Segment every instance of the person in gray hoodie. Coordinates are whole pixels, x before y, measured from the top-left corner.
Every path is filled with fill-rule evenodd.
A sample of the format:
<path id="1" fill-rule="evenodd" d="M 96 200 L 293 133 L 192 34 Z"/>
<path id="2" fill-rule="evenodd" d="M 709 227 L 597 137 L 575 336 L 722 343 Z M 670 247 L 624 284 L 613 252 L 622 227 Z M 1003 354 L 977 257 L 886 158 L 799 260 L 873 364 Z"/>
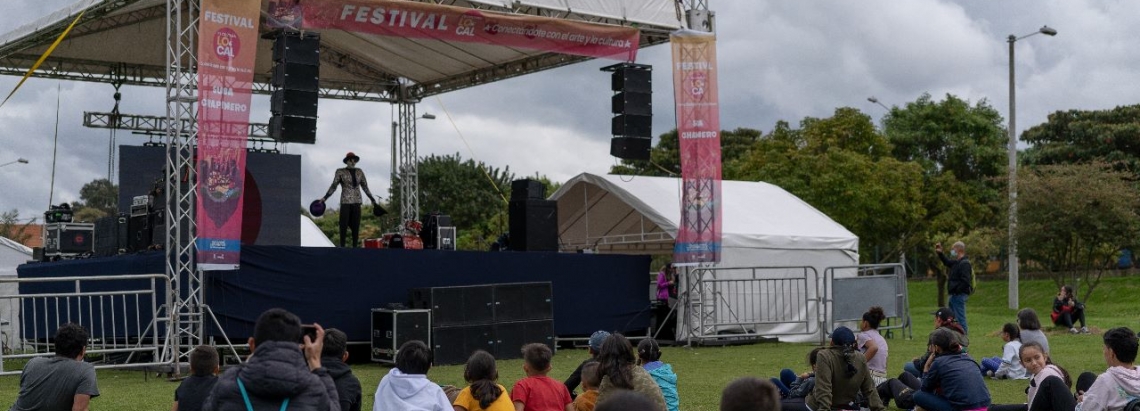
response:
<path id="1" fill-rule="evenodd" d="M 382 378 L 376 390 L 373 411 L 452 411 L 453 407 L 441 387 L 428 379 L 426 374 L 430 370 L 433 358 L 431 350 L 423 341 L 413 340 L 405 343 L 399 347 L 396 357 L 396 367 L 390 370 L 388 374 Z"/>
<path id="2" fill-rule="evenodd" d="M 273 409 L 286 408 L 292 411 L 312 410 L 317 411 L 340 411 L 337 392 L 333 380 L 320 361 L 325 330 L 315 323 L 316 339 L 302 333 L 301 322 L 297 316 L 283 309 L 273 308 L 262 313 L 255 324 L 254 335 L 248 342 L 253 353 L 245 363 L 228 369 L 219 379 L 203 406 L 204 411 L 245 411 L 251 406 L 255 409 Z"/>
<path id="3" fill-rule="evenodd" d="M 1103 337 L 1104 343 L 1103 354 L 1106 362 L 1109 367 L 1106 372 L 1098 376 L 1090 387 L 1082 393 L 1078 392 L 1078 401 L 1075 411 L 1100 411 L 1104 410 L 1115 411 L 1123 410 L 1130 401 L 1140 398 L 1140 371 L 1134 365 L 1138 349 L 1138 339 L 1136 333 L 1126 327 L 1112 328 Z M 1087 372 L 1078 379 L 1088 379 Z"/>

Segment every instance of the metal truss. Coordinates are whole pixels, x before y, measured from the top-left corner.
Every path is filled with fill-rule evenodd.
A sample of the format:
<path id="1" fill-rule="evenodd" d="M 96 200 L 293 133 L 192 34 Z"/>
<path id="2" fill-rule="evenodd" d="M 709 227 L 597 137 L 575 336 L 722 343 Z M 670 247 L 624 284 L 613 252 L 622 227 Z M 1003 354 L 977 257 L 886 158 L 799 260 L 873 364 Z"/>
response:
<path id="1" fill-rule="evenodd" d="M 204 314 L 202 296 L 202 272 L 197 270 L 195 257 L 196 225 L 196 196 L 197 180 L 194 150 L 197 140 L 197 128 L 191 126 L 196 120 L 198 100 L 197 89 L 197 47 L 200 0 L 167 0 L 166 5 L 166 48 L 167 63 L 165 80 L 167 110 L 165 184 L 166 274 L 170 276 L 173 306 L 167 308 L 170 320 L 167 342 L 168 351 L 164 353 L 163 360 L 171 362 L 174 375 L 180 375 L 179 362 L 189 354 L 189 349 L 204 342 Z"/>
<path id="2" fill-rule="evenodd" d="M 168 123 L 169 119 L 163 116 L 151 116 L 95 112 L 84 112 L 83 121 L 83 127 L 134 131 L 146 135 L 165 134 L 170 127 Z M 248 135 L 247 150 L 265 151 L 264 145 L 269 144 L 273 146 L 273 151 L 280 152 L 280 145 L 286 144 L 272 139 L 268 136 L 268 123 L 248 123 Z M 189 130 L 198 126 L 194 122 L 187 119 L 179 119 L 184 123 L 179 127 L 183 130 Z M 247 127 L 245 123 L 230 125 L 234 127 Z M 220 130 L 219 133 L 232 134 L 238 134 Z M 218 123 L 211 123 L 212 127 Z M 226 127 L 226 123 L 219 126 Z"/>
<path id="3" fill-rule="evenodd" d="M 416 124 L 416 110 L 415 105 L 419 100 L 401 99 L 393 104 L 397 104 L 398 119 L 396 123 L 399 150 L 398 155 L 399 161 L 398 165 L 401 200 L 400 209 L 401 223 L 419 220 L 419 205 L 418 162 Z"/>

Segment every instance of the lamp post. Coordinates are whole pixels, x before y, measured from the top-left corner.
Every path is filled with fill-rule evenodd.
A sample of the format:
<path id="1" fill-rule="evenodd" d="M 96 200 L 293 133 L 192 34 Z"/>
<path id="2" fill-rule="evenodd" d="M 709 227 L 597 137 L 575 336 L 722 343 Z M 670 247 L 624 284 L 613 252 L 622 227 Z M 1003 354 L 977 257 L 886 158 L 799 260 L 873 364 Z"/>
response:
<path id="1" fill-rule="evenodd" d="M 395 185 L 397 180 L 399 167 L 397 163 L 399 157 L 398 154 L 398 139 L 399 139 L 397 131 L 399 128 L 399 123 L 396 121 L 392 121 L 391 126 L 391 160 L 390 183 L 393 193 L 398 192 L 397 187 Z M 429 113 L 425 113 L 414 119 L 416 120 L 423 119 L 428 120 L 432 120 L 436 119 L 436 115 Z"/>
<path id="2" fill-rule="evenodd" d="M 1056 30 L 1047 26 L 1044 26 L 1037 31 L 1020 37 L 1010 34 L 1007 39 L 1009 47 L 1009 101 L 1008 152 L 1009 171 L 1008 177 L 1009 205 L 1008 228 L 1008 309 L 1018 309 L 1019 305 L 1017 240 L 1016 236 L 1017 216 L 1017 187 L 1016 183 L 1017 165 L 1016 101 L 1015 92 L 1015 61 L 1014 46 L 1017 41 L 1038 34 L 1053 36 L 1057 34 Z"/>
<path id="3" fill-rule="evenodd" d="M 27 159 L 23 158 L 19 158 L 16 160 L 12 161 L 2 164 L 0 164 L 0 167 L 8 166 L 9 165 L 18 163 L 23 164 L 28 164 L 29 162 Z"/>
<path id="4" fill-rule="evenodd" d="M 878 100 L 875 96 L 867 97 L 867 101 L 877 104 L 882 107 L 889 112 L 890 108 L 885 105 Z"/>

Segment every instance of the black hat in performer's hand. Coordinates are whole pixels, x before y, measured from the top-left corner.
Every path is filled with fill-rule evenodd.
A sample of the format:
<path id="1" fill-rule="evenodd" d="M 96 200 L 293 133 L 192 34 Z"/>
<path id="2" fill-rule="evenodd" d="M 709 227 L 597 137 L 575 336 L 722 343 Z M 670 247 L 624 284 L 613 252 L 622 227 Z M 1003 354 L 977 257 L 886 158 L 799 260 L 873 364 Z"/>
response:
<path id="1" fill-rule="evenodd" d="M 320 217 L 324 214 L 326 210 L 326 206 L 324 201 L 319 199 L 312 202 L 309 207 L 310 214 L 315 217 Z"/>

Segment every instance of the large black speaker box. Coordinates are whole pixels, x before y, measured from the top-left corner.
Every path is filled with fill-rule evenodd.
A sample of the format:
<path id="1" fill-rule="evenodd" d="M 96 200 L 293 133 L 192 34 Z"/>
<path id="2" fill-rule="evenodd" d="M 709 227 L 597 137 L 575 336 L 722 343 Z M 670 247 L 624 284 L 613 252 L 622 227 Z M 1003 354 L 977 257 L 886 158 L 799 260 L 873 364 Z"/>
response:
<path id="1" fill-rule="evenodd" d="M 540 181 L 529 179 L 520 179 L 518 180 L 514 180 L 511 185 L 511 193 L 510 200 L 528 200 L 526 199 L 542 200 L 546 200 L 545 187 Z"/>
<path id="2" fill-rule="evenodd" d="M 319 88 L 319 66 L 313 65 L 289 63 L 279 63 L 274 67 L 274 71 L 270 81 L 274 87 L 295 90 L 303 90 L 316 92 Z"/>
<path id="3" fill-rule="evenodd" d="M 619 158 L 631 160 L 650 160 L 651 138 L 633 137 L 616 137 L 611 139 L 611 148 L 610 152 L 612 156 Z"/>
<path id="4" fill-rule="evenodd" d="M 554 341 L 553 320 L 539 320 L 537 321 L 524 321 L 493 324 L 494 346 L 493 355 L 498 359 L 520 358 L 521 346 L 532 343 L 541 343 L 546 345 L 554 352 Z"/>
<path id="5" fill-rule="evenodd" d="M 307 117 L 280 115 L 273 115 L 270 120 L 269 127 L 270 138 L 282 142 L 297 143 L 314 144 L 316 137 L 316 127 L 317 119 L 312 117 Z"/>
<path id="6" fill-rule="evenodd" d="M 431 289 L 431 306 L 434 324 L 438 326 L 448 326 L 490 322 L 494 320 L 494 301 L 493 286 L 489 285 L 478 286 L 436 287 Z"/>
<path id="7" fill-rule="evenodd" d="M 625 114 L 645 116 L 652 116 L 652 94 L 639 92 L 623 92 L 612 95 L 612 112 L 615 114 Z"/>
<path id="8" fill-rule="evenodd" d="M 274 38 L 273 61 L 280 62 L 314 65 L 319 65 L 319 56 L 320 34 L 316 32 L 307 32 L 303 33 L 294 31 L 280 31 Z"/>
<path id="9" fill-rule="evenodd" d="M 621 114 L 611 118 L 611 127 L 612 135 L 616 136 L 631 137 L 652 138 L 652 117 L 647 115 L 641 115 Z"/>
<path id="10" fill-rule="evenodd" d="M 432 344 L 434 363 L 438 365 L 465 363 L 472 352 L 479 350 L 495 353 L 494 326 L 490 324 L 481 324 L 481 325 L 438 327 L 432 327 Z M 518 347 L 514 350 L 518 352 Z"/>
<path id="11" fill-rule="evenodd" d="M 272 93 L 271 102 L 271 113 L 286 116 L 310 117 L 317 118 L 318 106 L 318 93 L 314 91 L 295 90 L 287 89 L 277 89 Z"/>
<path id="12" fill-rule="evenodd" d="M 517 251 L 558 251 L 557 214 L 557 202 L 548 200 L 512 200 L 508 204 L 509 217 L 510 245 L 511 249 Z"/>
<path id="13" fill-rule="evenodd" d="M 140 251 L 148 249 L 153 241 L 152 237 L 153 233 L 149 214 L 143 214 L 145 215 L 131 216 L 128 221 L 128 236 L 127 243 L 131 251 Z"/>
<path id="14" fill-rule="evenodd" d="M 128 216 L 125 212 L 117 215 L 100 218 L 95 223 L 95 231 L 94 256 L 111 256 L 119 254 L 120 251 L 125 251 L 128 247 Z"/>
<path id="15" fill-rule="evenodd" d="M 628 92 L 652 93 L 652 75 L 651 66 L 645 65 L 634 66 L 616 69 L 611 76 L 611 91 Z"/>
<path id="16" fill-rule="evenodd" d="M 553 320 L 552 291 L 552 284 L 548 282 L 537 282 L 535 283 L 511 283 L 495 285 L 494 296 L 494 316 L 496 322 L 508 322 L 538 320 Z"/>

